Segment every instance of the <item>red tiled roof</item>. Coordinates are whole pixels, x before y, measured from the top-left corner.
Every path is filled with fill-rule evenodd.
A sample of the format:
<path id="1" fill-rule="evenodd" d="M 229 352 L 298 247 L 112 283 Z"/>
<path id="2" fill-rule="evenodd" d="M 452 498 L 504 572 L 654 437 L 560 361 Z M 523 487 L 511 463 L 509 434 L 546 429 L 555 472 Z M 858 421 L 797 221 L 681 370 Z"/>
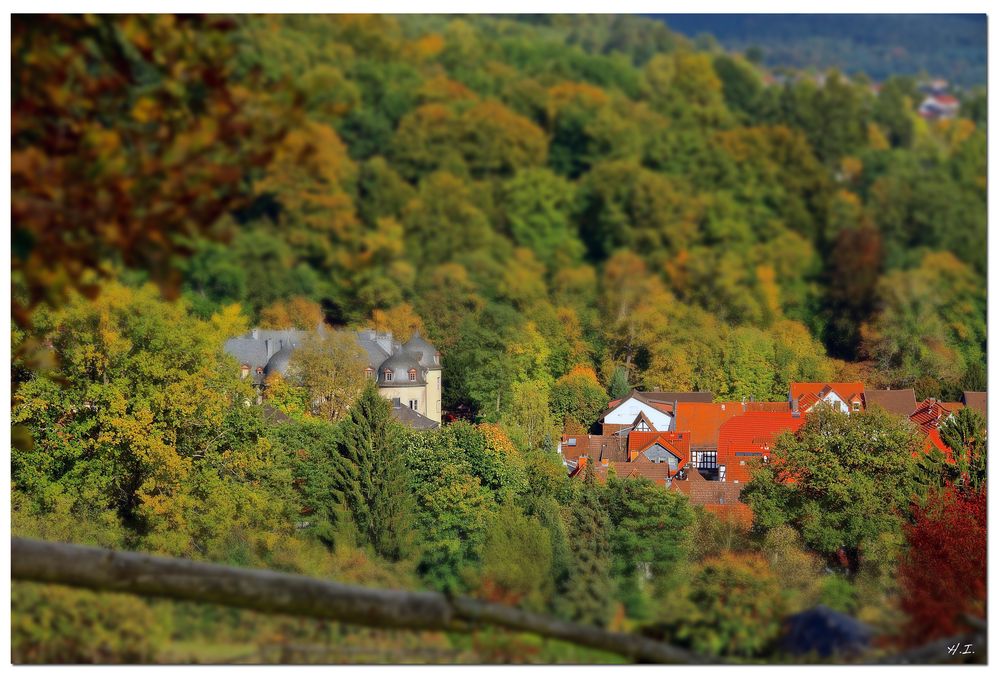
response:
<path id="1" fill-rule="evenodd" d="M 864 392 L 864 385 L 859 382 L 793 382 L 790 386 L 790 398 L 793 400 L 797 398 L 800 399 L 800 409 L 801 407 L 801 398 L 807 394 L 811 394 L 819 396 L 825 390 L 831 390 L 839 396 L 844 402 L 850 403 L 850 399 L 851 395 L 858 395 Z"/>
<path id="2" fill-rule="evenodd" d="M 777 437 L 785 431 L 797 431 L 805 422 L 805 416 L 796 417 L 789 413 L 750 413 L 733 418 L 721 426 L 719 437 L 719 447 L 717 459 L 719 465 L 726 465 L 727 482 L 737 481 L 744 483 L 750 480 L 750 470 L 747 462 L 754 458 L 750 456 L 738 456 L 737 453 L 758 453 L 762 456 L 769 453 Z"/>
<path id="3" fill-rule="evenodd" d="M 587 456 L 593 459 L 611 459 L 618 457 L 625 458 L 624 444 L 624 437 L 609 435 L 571 435 L 565 434 L 561 437 L 562 445 L 562 453 L 565 460 L 576 460 L 582 456 Z M 570 438 L 576 441 L 575 445 L 569 445 Z"/>
<path id="4" fill-rule="evenodd" d="M 934 98 L 937 103 L 950 106 L 959 104 L 959 100 L 953 96 L 949 95 L 936 95 Z"/>
<path id="5" fill-rule="evenodd" d="M 815 394 L 807 393 L 798 399 L 798 407 L 801 412 L 805 412 L 812 408 L 817 403 L 820 401 L 820 397 Z"/>
<path id="6" fill-rule="evenodd" d="M 626 462 L 611 461 L 606 463 L 599 462 L 594 465 L 594 470 L 598 480 L 605 481 L 610 470 L 613 469 L 618 478 L 646 478 L 661 486 L 665 486 L 670 472 L 668 465 L 663 463 L 654 463 L 643 460 L 642 461 Z"/>
<path id="7" fill-rule="evenodd" d="M 673 479 L 670 487 L 688 497 L 691 505 L 700 506 L 724 519 L 731 520 L 746 526 L 752 523 L 752 512 L 748 506 L 740 501 L 741 485 L 726 482 L 708 481 L 703 478 L 696 469 L 688 469 L 688 479 L 683 480 Z"/>
<path id="8" fill-rule="evenodd" d="M 723 403 L 677 403 L 675 429 L 680 432 L 690 432 L 691 448 L 717 450 L 719 429 L 724 422 L 744 412 L 743 405 L 739 402 L 727 402 Z"/>
<path id="9" fill-rule="evenodd" d="M 760 412 L 767 412 L 788 413 L 791 409 L 790 404 L 786 401 L 778 402 L 747 402 L 743 404 L 745 413 Z"/>
<path id="10" fill-rule="evenodd" d="M 929 434 L 932 430 L 936 430 L 945 419 L 953 412 L 961 408 L 962 403 L 943 403 L 933 399 L 925 399 L 910 416 L 909 419 L 920 428 L 925 434 Z"/>

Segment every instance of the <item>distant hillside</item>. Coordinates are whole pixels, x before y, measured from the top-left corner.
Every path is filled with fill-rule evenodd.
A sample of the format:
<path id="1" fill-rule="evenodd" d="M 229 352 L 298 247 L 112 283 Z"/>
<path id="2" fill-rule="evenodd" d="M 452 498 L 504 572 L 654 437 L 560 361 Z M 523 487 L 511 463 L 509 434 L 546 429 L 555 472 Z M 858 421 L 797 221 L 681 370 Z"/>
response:
<path id="1" fill-rule="evenodd" d="M 823 69 L 835 67 L 847 73 L 864 72 L 877 81 L 895 74 L 917 74 L 924 71 L 966 87 L 985 84 L 987 57 L 987 20 L 984 14 L 946 15 L 869 15 L 669 14 L 656 16 L 674 30 L 689 36 L 705 33 L 712 34 L 726 49 L 742 51 L 754 45 L 762 48 L 765 65 Z"/>

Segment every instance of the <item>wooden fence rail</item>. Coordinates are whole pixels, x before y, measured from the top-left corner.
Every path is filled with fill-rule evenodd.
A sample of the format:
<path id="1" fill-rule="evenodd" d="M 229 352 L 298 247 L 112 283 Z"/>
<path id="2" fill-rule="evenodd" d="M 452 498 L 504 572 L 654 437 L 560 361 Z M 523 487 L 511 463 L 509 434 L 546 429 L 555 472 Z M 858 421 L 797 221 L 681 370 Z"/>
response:
<path id="1" fill-rule="evenodd" d="M 265 570 L 241 568 L 137 553 L 19 538 L 11 538 L 11 575 L 13 579 L 224 605 L 257 611 L 340 621 L 369 627 L 470 632 L 475 627 L 490 625 L 528 632 L 590 648 L 611 652 L 636 661 L 662 663 L 717 664 L 725 660 L 698 656 L 676 646 L 639 635 L 615 633 L 594 626 L 582 625 L 466 597 L 450 597 L 440 593 L 377 589 Z M 914 664 L 985 661 L 987 628 L 985 620 L 965 618 L 973 632 L 960 637 L 942 639 L 898 654 L 850 658 L 850 663 Z M 978 658 L 949 654 L 948 649 L 960 643 L 975 646 Z"/>
<path id="2" fill-rule="evenodd" d="M 719 663 L 718 659 L 700 657 L 676 646 L 638 635 L 615 633 L 594 626 L 582 625 L 466 597 L 449 597 L 441 593 L 377 589 L 264 570 L 239 568 L 168 557 L 19 538 L 11 538 L 11 575 L 13 579 L 224 605 L 258 611 L 333 620 L 365 626 L 425 630 L 470 631 L 473 627 L 489 625 L 527 632 L 617 654 L 638 661 L 661 663 Z"/>

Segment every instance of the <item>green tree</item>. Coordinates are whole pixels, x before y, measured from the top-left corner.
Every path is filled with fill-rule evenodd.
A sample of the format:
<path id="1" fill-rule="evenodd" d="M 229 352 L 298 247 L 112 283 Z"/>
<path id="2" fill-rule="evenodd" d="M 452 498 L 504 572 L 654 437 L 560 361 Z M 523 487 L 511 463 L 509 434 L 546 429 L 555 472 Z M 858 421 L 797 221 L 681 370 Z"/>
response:
<path id="1" fill-rule="evenodd" d="M 976 490 L 985 485 L 987 464 L 986 422 L 982 415 L 973 409 L 966 407 L 955 413 L 942 424 L 939 431 L 942 442 L 951 449 L 955 464 L 951 476 L 963 486 Z"/>
<path id="2" fill-rule="evenodd" d="M 512 503 L 501 507 L 487 529 L 483 548 L 481 574 L 482 581 L 481 592 L 487 599 L 520 606 L 529 610 L 542 610 L 552 591 L 552 550 L 549 531 L 536 519 L 527 516 Z"/>
<path id="3" fill-rule="evenodd" d="M 857 568 L 859 551 L 865 541 L 878 540 L 883 533 L 899 534 L 904 515 L 916 489 L 914 482 L 914 453 L 920 449 L 919 436 L 910 423 L 878 409 L 847 415 L 826 407 L 818 407 L 809 412 L 805 423 L 796 434 L 783 434 L 773 446 L 769 464 L 757 466 L 742 496 L 754 511 L 754 525 L 757 530 L 766 530 L 782 525 L 790 525 L 799 530 L 808 547 L 830 557 L 843 548 L 852 568 Z"/>
<path id="4" fill-rule="evenodd" d="M 583 255 L 583 247 L 576 235 L 572 219 L 572 212 L 575 193 L 573 184 L 548 170 L 541 168 L 523 169 L 503 185 L 504 214 L 510 234 L 515 243 L 530 248 L 540 260 L 551 267 L 556 263 L 576 262 Z"/>
<path id="5" fill-rule="evenodd" d="M 588 466 L 584 474 L 584 479 L 571 506 L 565 510 L 565 519 L 570 556 L 569 576 L 561 596 L 572 619 L 584 623 L 605 626 L 612 615 L 613 592 L 611 538 L 612 528 L 610 518 L 601 503 L 592 466 Z"/>
<path id="6" fill-rule="evenodd" d="M 697 652 L 708 655 L 739 657 L 760 657 L 779 634 L 784 610 L 780 583 L 765 560 L 760 555 L 727 553 L 710 559 L 699 567 L 693 578 L 689 597 L 693 607 L 693 615 L 680 624 L 679 636 Z"/>
<path id="7" fill-rule="evenodd" d="M 679 494 L 670 492 L 643 478 L 620 479 L 610 474 L 600 498 L 612 523 L 611 547 L 613 557 L 613 573 L 617 587 L 619 600 L 624 602 L 629 616 L 638 619 L 649 619 L 653 613 L 653 601 L 660 600 L 682 581 L 682 569 L 690 553 L 691 541 L 690 530 L 694 520 L 694 515 L 687 500 Z"/>
<path id="8" fill-rule="evenodd" d="M 339 450 L 347 465 L 345 498 L 360 532 L 379 555 L 394 560 L 405 557 L 410 550 L 409 537 L 413 502 L 407 484 L 407 475 L 404 460 L 399 450 L 400 427 L 392 418 L 389 404 L 379 393 L 373 382 L 368 382 L 357 401 L 350 409 L 348 418 L 343 422 Z"/>
<path id="9" fill-rule="evenodd" d="M 363 376 L 367 361 L 353 334 L 348 331 L 336 331 L 326 327 L 311 332 L 293 352 L 288 347 L 287 380 L 304 388 L 308 396 L 313 414 L 326 420 L 337 421 L 346 415 L 369 381 Z"/>
<path id="10" fill-rule="evenodd" d="M 550 398 L 552 412 L 560 424 L 568 419 L 586 427 L 593 425 L 609 403 L 609 395 L 600 384 L 593 369 L 587 366 L 576 366 L 568 373 L 557 380 L 552 388 Z"/>
<path id="11" fill-rule="evenodd" d="M 426 437 L 412 434 L 405 437 L 404 447 L 411 491 L 416 500 L 415 524 L 419 538 L 420 556 L 416 571 L 428 586 L 438 591 L 455 592 L 468 591 L 470 574 L 474 574 L 480 560 L 488 526 L 493 519 L 497 504 L 493 493 L 473 474 L 468 461 L 453 444 L 449 426 Z"/>
<path id="12" fill-rule="evenodd" d="M 628 381 L 628 377 L 626 369 L 622 366 L 616 366 L 609 383 L 608 392 L 611 399 L 622 399 L 630 392 L 631 387 Z"/>

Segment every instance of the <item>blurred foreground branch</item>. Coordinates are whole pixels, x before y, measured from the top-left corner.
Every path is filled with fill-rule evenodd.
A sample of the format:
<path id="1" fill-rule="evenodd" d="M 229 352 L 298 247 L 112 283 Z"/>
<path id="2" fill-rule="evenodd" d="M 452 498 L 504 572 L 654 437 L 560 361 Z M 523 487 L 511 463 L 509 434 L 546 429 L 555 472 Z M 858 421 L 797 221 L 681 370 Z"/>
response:
<path id="1" fill-rule="evenodd" d="M 114 591 L 238 607 L 258 611 L 333 620 L 366 626 L 428 630 L 470 631 L 473 626 L 494 625 L 614 653 L 636 660 L 659 663 L 704 663 L 720 661 L 699 657 L 668 644 L 638 635 L 614 633 L 596 627 L 568 622 L 497 604 L 436 593 L 377 589 L 264 570 L 248 569 L 76 545 L 12 538 L 11 579 L 67 585 L 102 591 Z"/>

